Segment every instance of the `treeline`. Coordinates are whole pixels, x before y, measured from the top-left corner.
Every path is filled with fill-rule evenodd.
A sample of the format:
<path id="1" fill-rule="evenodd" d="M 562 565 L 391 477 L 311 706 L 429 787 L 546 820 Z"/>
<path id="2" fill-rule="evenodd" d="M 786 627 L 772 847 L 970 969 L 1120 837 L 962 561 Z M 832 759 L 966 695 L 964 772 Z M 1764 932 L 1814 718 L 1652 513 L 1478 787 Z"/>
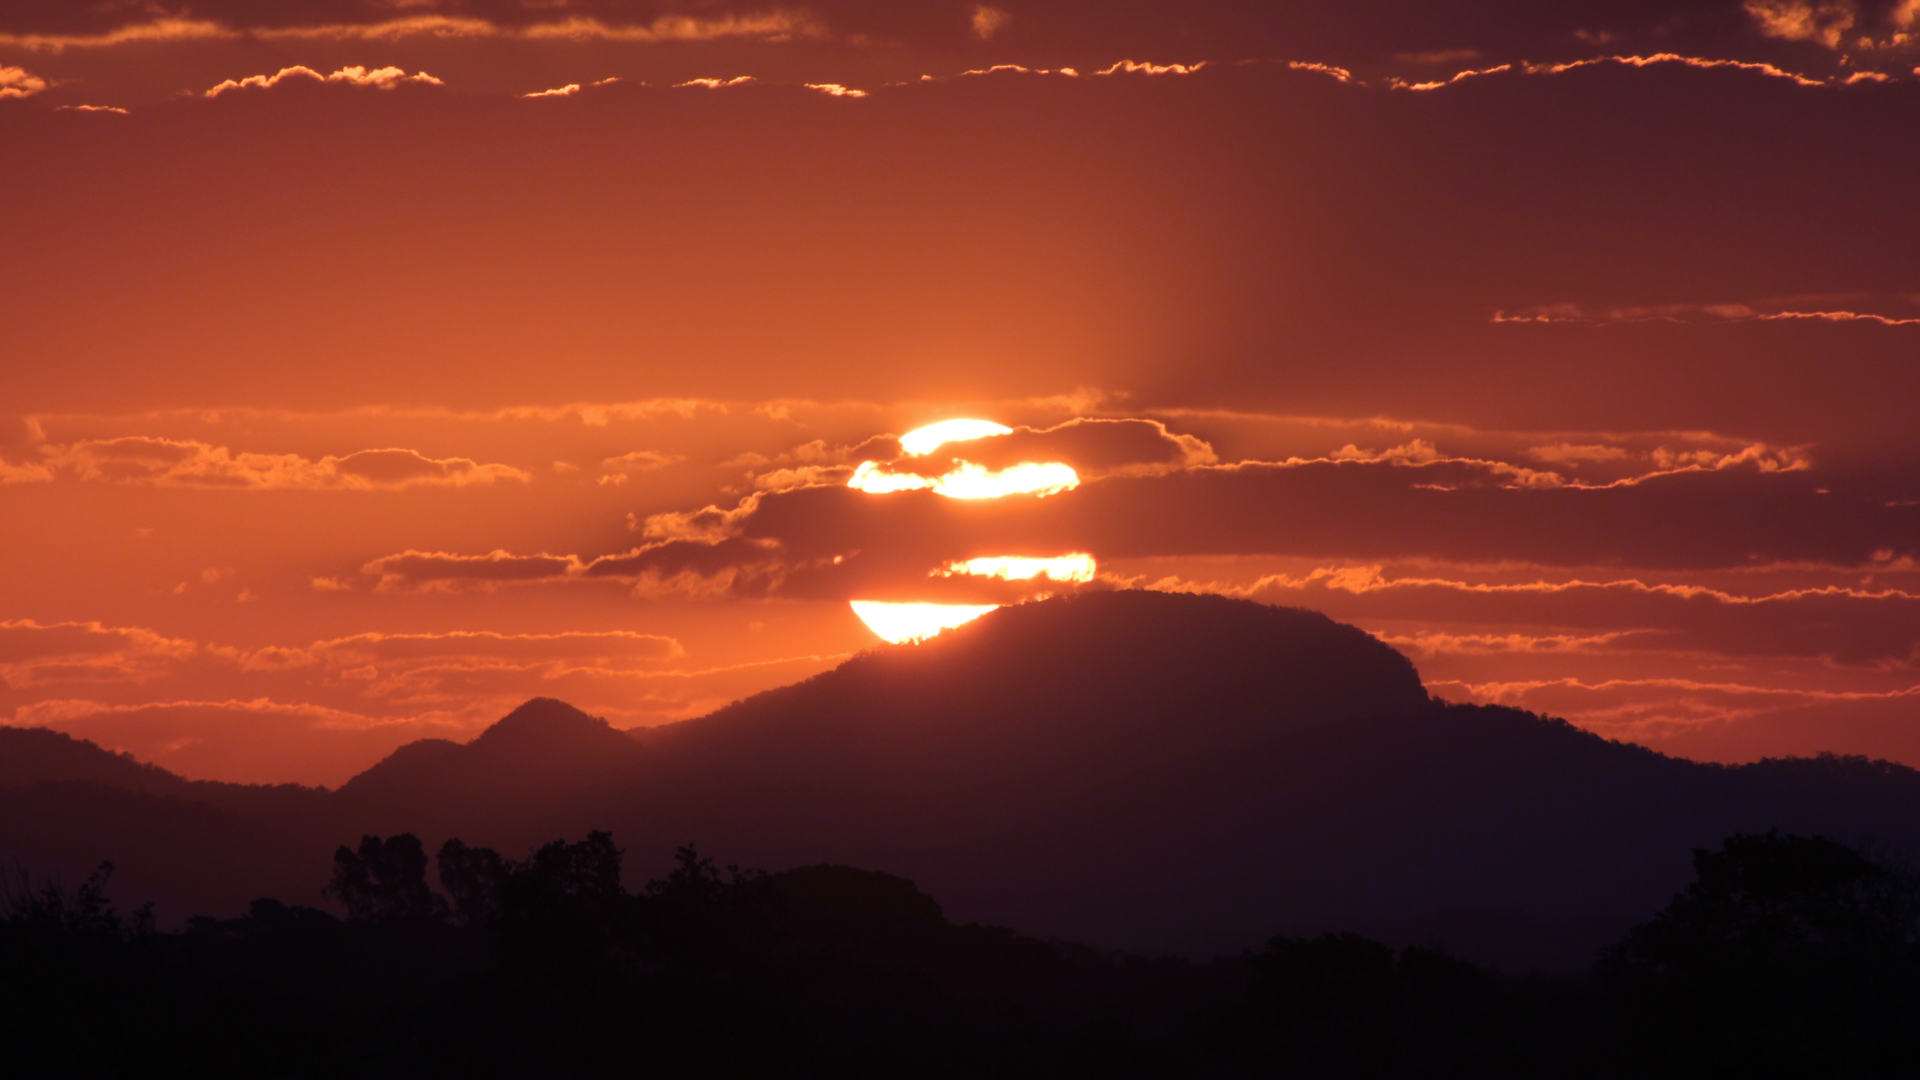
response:
<path id="1" fill-rule="evenodd" d="M 260 899 L 239 919 L 194 918 L 181 932 L 159 933 L 144 910 L 123 917 L 108 899 L 110 865 L 73 890 L 17 873 L 7 884 L 0 933 L 0 1057 L 13 1075 L 343 1077 L 650 1075 L 664 1077 L 1077 1077 L 1432 1076 L 1526 1077 L 1907 1076 L 1920 1070 L 1920 885 L 1905 867 L 1818 837 L 1734 835 L 1717 851 L 1695 851 L 1696 882 L 1577 977 L 1508 977 L 1434 950 L 1392 947 L 1354 935 L 1274 939 L 1263 950 L 1204 963 L 1134 957 L 947 920 L 936 903 L 900 877 L 817 865 L 774 873 L 719 868 L 689 846 L 668 875 L 633 893 L 621 887 L 621 851 L 606 832 L 547 845 L 518 861 L 451 839 L 431 861 L 415 836 L 370 837 L 338 851 L 328 894 L 348 915 Z"/>

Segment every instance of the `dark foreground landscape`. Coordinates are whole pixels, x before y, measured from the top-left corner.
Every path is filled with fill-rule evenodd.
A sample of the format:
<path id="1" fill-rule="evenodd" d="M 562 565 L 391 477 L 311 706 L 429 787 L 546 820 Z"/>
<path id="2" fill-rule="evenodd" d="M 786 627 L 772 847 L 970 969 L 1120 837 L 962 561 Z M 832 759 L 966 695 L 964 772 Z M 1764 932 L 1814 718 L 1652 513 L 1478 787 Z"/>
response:
<path id="1" fill-rule="evenodd" d="M 1696 852 L 1697 880 L 1653 918 L 1607 949 L 1586 975 L 1512 978 L 1432 948 L 1396 948 L 1355 934 L 1273 939 L 1260 949 L 1205 962 L 1133 956 L 946 920 L 938 904 L 901 877 L 844 867 L 809 866 L 772 874 L 722 869 L 685 847 L 671 872 L 634 893 L 620 887 L 621 853 L 606 833 L 552 843 L 520 862 L 450 840 L 436 857 L 440 893 L 429 888 L 426 852 L 414 836 L 370 837 L 337 853 L 329 893 L 348 917 L 262 898 L 239 918 L 194 917 L 184 931 L 158 933 L 144 911 L 124 919 L 105 898 L 106 870 L 72 891 L 16 881 L 0 931 L 0 1025 L 13 1075 L 475 1076 L 891 1076 L 934 1077 L 1548 1076 L 1563 1077 L 1904 1076 L 1920 1067 L 1919 881 L 1829 840 L 1777 835 L 1731 837 L 1720 852 Z"/>
<path id="2" fill-rule="evenodd" d="M 405 747 L 337 791 L 192 782 L 51 732 L 0 728 L 0 852 L 14 868 L 0 944 L 0 1027 L 9 1063 L 60 1074 L 884 1076 L 1525 1076 L 1910 1075 L 1920 1068 L 1920 888 L 1904 857 L 1920 838 L 1920 773 L 1883 762 L 1824 757 L 1725 768 L 1672 759 L 1524 712 L 1431 700 L 1408 661 L 1368 635 L 1314 613 L 1215 598 L 1119 592 L 1010 607 L 921 646 L 875 650 L 821 676 L 685 723 L 629 735 L 554 700 L 533 700 L 465 746 L 433 739 Z M 702 853 L 775 872 L 719 870 Z"/>

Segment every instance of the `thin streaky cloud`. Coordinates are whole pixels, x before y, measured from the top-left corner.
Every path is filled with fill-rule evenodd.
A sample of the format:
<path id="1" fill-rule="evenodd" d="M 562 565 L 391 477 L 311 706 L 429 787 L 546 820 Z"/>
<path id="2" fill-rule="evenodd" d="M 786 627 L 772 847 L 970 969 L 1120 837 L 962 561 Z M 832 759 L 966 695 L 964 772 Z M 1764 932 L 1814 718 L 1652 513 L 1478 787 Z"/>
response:
<path id="1" fill-rule="evenodd" d="M 1291 61 L 1286 65 L 1292 70 L 1316 73 L 1328 76 L 1339 82 L 1360 86 L 1368 85 L 1354 76 L 1351 71 L 1343 67 L 1318 62 L 1300 61 Z"/>
<path id="2" fill-rule="evenodd" d="M 303 65 L 281 68 L 275 75 L 254 75 L 238 80 L 228 79 L 206 91 L 203 97 L 212 98 L 234 90 L 249 89 L 269 89 L 289 80 L 300 80 L 389 89 L 406 84 L 444 85 L 443 81 L 423 71 L 408 75 L 403 69 L 391 66 L 371 69 L 358 65 L 341 68 L 325 75 Z"/>
<path id="3" fill-rule="evenodd" d="M 344 730 L 364 730 L 396 725 L 426 724 L 464 731 L 466 724 L 441 718 L 432 713 L 390 717 L 383 717 L 307 702 L 279 701 L 266 696 L 249 699 L 187 699 L 115 704 L 83 699 L 46 700 L 20 706 L 14 714 L 9 726 L 24 727 L 47 727 L 90 715 L 135 713 L 157 710 L 209 709 L 318 719 L 320 727 Z"/>
<path id="4" fill-rule="evenodd" d="M 432 458 L 408 448 L 378 448 L 312 459 L 300 455 L 246 452 L 201 441 L 137 436 L 41 445 L 42 467 L 55 477 L 90 482 L 169 487 L 203 487 L 233 490 L 396 490 L 417 486 L 462 487 L 506 481 L 531 482 L 531 474 L 511 466 L 462 458 Z"/>
<path id="5" fill-rule="evenodd" d="M 1203 60 L 1189 64 L 1176 63 L 1160 64 L 1125 59 L 1116 62 L 1108 67 L 1094 72 L 1095 75 L 1108 76 L 1119 74 L 1140 74 L 1151 75 L 1174 74 L 1183 75 L 1196 73 L 1206 66 L 1208 61 Z"/>
<path id="6" fill-rule="evenodd" d="M 826 28 L 811 16 L 797 12 L 773 11 L 760 14 L 706 19 L 683 15 L 663 16 L 645 24 L 612 24 L 585 16 L 512 28 L 479 18 L 438 15 L 415 16 L 363 24 L 339 23 L 270 28 L 264 27 L 237 28 L 215 21 L 165 18 L 124 26 L 99 34 L 0 34 L 0 45 L 56 53 L 71 49 L 98 49 L 137 43 L 229 41 L 247 39 L 271 42 L 292 41 L 350 41 L 389 42 L 409 38 L 603 41 L 640 44 L 711 41 L 732 38 L 756 39 L 773 42 L 827 37 Z"/>
<path id="7" fill-rule="evenodd" d="M 1546 689 L 1563 689 L 1592 692 L 1634 689 L 1651 689 L 1830 702 L 1892 700 L 1920 697 L 1920 686 L 1878 691 L 1763 686 L 1736 682 L 1715 682 L 1683 678 L 1611 679 L 1588 682 L 1575 676 L 1556 679 L 1462 684 L 1482 700 L 1509 700 L 1531 692 Z"/>
<path id="8" fill-rule="evenodd" d="M 1726 323 L 1788 321 L 1847 323 L 1870 323 L 1891 327 L 1920 325 L 1920 318 L 1841 309 L 1829 310 L 1764 310 L 1768 305 L 1755 303 L 1674 304 L 1593 309 L 1571 303 L 1541 305 L 1512 312 L 1497 310 L 1489 321 L 1496 323 L 1575 324 L 1594 325 L 1649 323 Z"/>
<path id="9" fill-rule="evenodd" d="M 1500 74 L 1552 75 L 1599 65 L 1614 65 L 1642 68 L 1664 65 L 1676 65 L 1700 69 L 1724 69 L 1744 71 L 1789 81 L 1804 87 L 1829 87 L 1850 85 L 1857 81 L 1843 78 L 1825 79 L 1811 77 L 1762 62 L 1697 57 L 1665 52 L 1646 55 L 1616 55 L 1556 63 L 1519 62 L 1502 64 L 1486 68 L 1463 70 L 1448 78 L 1413 82 L 1391 77 L 1387 84 L 1392 89 L 1420 92 L 1428 92 L 1455 86 L 1472 79 Z"/>
<path id="10" fill-rule="evenodd" d="M 160 18 L 147 23 L 131 24 L 98 34 L 77 35 L 0 33 L 0 46 L 10 46 L 28 50 L 58 53 L 68 49 L 102 48 L 135 43 L 228 41 L 242 37 L 241 33 L 216 22 L 175 18 Z"/>

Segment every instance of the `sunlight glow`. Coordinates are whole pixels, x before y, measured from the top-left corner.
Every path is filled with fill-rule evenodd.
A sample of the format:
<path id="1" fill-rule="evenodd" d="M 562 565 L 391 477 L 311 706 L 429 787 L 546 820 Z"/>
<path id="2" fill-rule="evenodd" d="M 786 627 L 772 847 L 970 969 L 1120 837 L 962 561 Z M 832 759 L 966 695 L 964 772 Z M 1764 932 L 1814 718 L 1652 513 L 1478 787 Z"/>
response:
<path id="1" fill-rule="evenodd" d="M 1010 434 L 1013 429 L 994 422 L 974 419 L 954 419 L 927 426 L 901 436 L 899 441 L 906 454 L 915 456 L 927 454 L 946 442 L 975 439 L 991 435 Z"/>
<path id="2" fill-rule="evenodd" d="M 849 487 L 871 493 L 882 494 L 900 491 L 933 488 L 937 483 L 937 479 L 909 473 L 894 473 L 886 470 L 879 462 L 867 461 L 859 465 L 848 482 Z"/>
<path id="3" fill-rule="evenodd" d="M 1079 483 L 1077 472 L 1063 463 L 1022 463 L 998 472 L 991 472 L 979 465 L 963 462 L 959 467 L 937 479 L 933 486 L 937 493 L 950 497 L 967 499 L 994 498 L 1015 494 L 1049 495 L 1075 488 Z"/>
<path id="4" fill-rule="evenodd" d="M 969 575 L 1009 580 L 1026 580 L 1042 576 L 1057 582 L 1090 582 L 1094 578 L 1096 566 L 1093 557 L 1086 553 L 1071 553 L 1062 556 L 1049 558 L 1015 557 L 985 557 L 950 563 L 943 569 L 935 572 L 937 576 Z"/>
<path id="5" fill-rule="evenodd" d="M 1081 483 L 1075 469 L 1062 462 L 1024 462 L 998 471 L 955 457 L 951 469 L 938 477 L 894 471 L 885 463 L 867 460 L 858 465 L 848 482 L 850 488 L 876 494 L 928 489 L 950 498 L 985 499 L 1020 494 L 1042 497 L 1075 488 Z M 924 640 L 944 630 L 970 621 L 1002 605 L 863 601 L 850 602 L 855 614 L 881 638 L 894 643 Z M 1095 563 L 1091 555 L 1077 552 L 1055 557 L 983 557 L 952 563 L 930 572 L 930 577 L 975 576 L 1011 581 L 1043 577 L 1056 582 L 1088 582 L 1094 578 Z M 899 440 L 907 457 L 925 456 L 945 443 L 1012 433 L 1012 428 L 985 420 L 953 419 L 909 432 Z"/>
<path id="6" fill-rule="evenodd" d="M 850 488 L 880 494 L 907 490 L 930 489 L 943 496 L 968 499 L 993 498 L 1016 494 L 1031 494 L 1042 497 L 1075 488 L 1080 484 L 1077 472 L 1064 463 L 1023 463 L 995 472 L 970 462 L 960 462 L 956 468 L 939 477 L 927 477 L 916 474 L 891 472 L 878 462 L 860 463 L 847 483 Z"/>
<path id="7" fill-rule="evenodd" d="M 924 640 L 952 627 L 968 623 L 1001 605 L 960 605 L 925 603 L 899 603 L 872 601 L 852 601 L 851 606 L 856 615 L 879 636 L 889 642 L 900 643 Z"/>

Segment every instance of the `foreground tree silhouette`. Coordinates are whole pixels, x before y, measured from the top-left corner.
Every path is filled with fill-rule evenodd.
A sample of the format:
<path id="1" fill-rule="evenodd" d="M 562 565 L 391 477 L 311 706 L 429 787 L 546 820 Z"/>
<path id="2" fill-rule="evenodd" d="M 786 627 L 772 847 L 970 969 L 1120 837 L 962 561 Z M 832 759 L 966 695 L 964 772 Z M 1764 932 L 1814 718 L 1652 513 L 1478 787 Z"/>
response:
<path id="1" fill-rule="evenodd" d="M 322 892 L 346 906 L 350 919 L 357 921 L 397 921 L 445 917 L 447 902 L 432 891 L 426 881 L 427 856 L 419 839 L 408 832 L 385 839 L 370 835 L 364 836 L 357 852 L 343 845 L 335 851 L 333 879 Z"/>
<path id="2" fill-rule="evenodd" d="M 449 838 L 435 856 L 439 877 L 443 888 L 451 899 L 451 909 L 456 918 L 466 927 L 486 926 L 499 915 L 502 889 L 512 865 L 491 848 L 470 847 L 457 838 Z"/>
<path id="3" fill-rule="evenodd" d="M 1911 1021 L 1920 1003 L 1920 881 L 1901 867 L 1884 865 L 1834 840 L 1769 832 L 1763 835 L 1735 834 L 1717 851 L 1695 849 L 1696 880 L 1651 921 L 1638 927 L 1603 956 L 1598 970 L 1622 1019 L 1645 1055 L 1687 1075 L 1895 1074 L 1920 1069 L 1920 1044 Z"/>

